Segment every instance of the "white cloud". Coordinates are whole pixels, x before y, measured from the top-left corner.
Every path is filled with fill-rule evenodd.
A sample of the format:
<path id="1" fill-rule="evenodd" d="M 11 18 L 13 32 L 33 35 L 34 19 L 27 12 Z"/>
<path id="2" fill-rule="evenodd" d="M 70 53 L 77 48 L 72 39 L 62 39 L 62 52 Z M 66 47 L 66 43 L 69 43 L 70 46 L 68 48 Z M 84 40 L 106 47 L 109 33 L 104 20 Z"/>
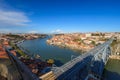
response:
<path id="1" fill-rule="evenodd" d="M 59 29 L 55 29 L 57 30 L 52 31 L 52 33 L 63 33 L 63 31 Z"/>
<path id="2" fill-rule="evenodd" d="M 0 10 L 0 27 L 9 27 L 14 26 L 12 27 L 21 26 L 27 26 L 27 22 L 31 22 L 30 21 L 26 15 L 24 15 L 26 14 L 22 12 L 10 11 L 4 10 Z"/>
<path id="3" fill-rule="evenodd" d="M 38 31 L 30 31 L 27 33 L 38 33 Z"/>
<path id="4" fill-rule="evenodd" d="M 28 16 L 26 16 L 30 14 L 25 15 L 27 14 L 23 12 L 16 8 L 15 8 L 4 0 L 0 0 L 0 32 L 6 32 L 4 33 L 9 32 L 13 32 L 11 33 L 16 32 L 21 32 L 25 31 L 21 29 L 25 28 L 22 26 L 29 26 L 29 22 L 31 22 L 31 20 L 29 20 Z"/>

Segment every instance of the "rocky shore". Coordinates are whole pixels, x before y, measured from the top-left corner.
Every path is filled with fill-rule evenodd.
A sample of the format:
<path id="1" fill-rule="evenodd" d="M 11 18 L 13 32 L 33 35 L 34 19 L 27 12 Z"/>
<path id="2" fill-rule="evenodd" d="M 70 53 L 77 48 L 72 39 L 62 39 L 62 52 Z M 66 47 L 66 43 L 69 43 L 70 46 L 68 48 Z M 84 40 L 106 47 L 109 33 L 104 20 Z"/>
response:
<path id="1" fill-rule="evenodd" d="M 113 59 L 120 60 L 120 56 L 118 55 L 113 55 L 109 56 L 111 58 L 109 59 Z"/>

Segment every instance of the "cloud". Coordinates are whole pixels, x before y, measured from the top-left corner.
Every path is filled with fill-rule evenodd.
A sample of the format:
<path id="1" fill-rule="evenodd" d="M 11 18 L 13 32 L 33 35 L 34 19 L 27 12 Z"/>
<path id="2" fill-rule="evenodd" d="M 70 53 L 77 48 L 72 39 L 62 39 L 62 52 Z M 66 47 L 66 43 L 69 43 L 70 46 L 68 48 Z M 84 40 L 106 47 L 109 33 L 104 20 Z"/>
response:
<path id="1" fill-rule="evenodd" d="M 29 24 L 31 21 L 28 17 L 27 15 L 31 16 L 28 14 L 27 14 L 19 9 L 18 10 L 15 6 L 14 8 L 12 4 L 11 6 L 8 2 L 5 1 L 7 0 L 0 0 L 0 32 L 6 33 L 7 31 L 7 33 L 10 32 L 14 33 L 15 32 L 24 32 L 25 30 L 26 29 L 22 30 L 22 28 L 24 28 L 26 26 L 31 26 Z"/>
<path id="2" fill-rule="evenodd" d="M 27 33 L 38 33 L 38 31 L 30 31 Z"/>
<path id="3" fill-rule="evenodd" d="M 59 29 L 55 29 L 57 30 L 53 30 L 52 33 L 63 33 L 63 31 Z"/>
<path id="4" fill-rule="evenodd" d="M 27 26 L 27 22 L 31 22 L 30 21 L 26 15 L 24 14 L 26 13 L 13 11 L 0 10 L 0 27 L 9 27 L 14 26 L 12 27 L 16 26 L 14 27 L 19 26 Z"/>

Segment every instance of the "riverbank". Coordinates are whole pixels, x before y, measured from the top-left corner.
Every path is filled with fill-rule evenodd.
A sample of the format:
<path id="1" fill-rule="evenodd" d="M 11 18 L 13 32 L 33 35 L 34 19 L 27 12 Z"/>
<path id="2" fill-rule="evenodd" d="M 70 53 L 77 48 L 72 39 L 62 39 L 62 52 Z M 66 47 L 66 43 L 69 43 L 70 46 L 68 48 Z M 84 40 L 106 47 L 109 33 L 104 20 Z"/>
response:
<path id="1" fill-rule="evenodd" d="M 37 55 L 31 56 L 28 54 L 32 53 L 28 51 L 30 50 L 27 50 L 20 46 L 20 44 L 24 42 L 24 41 L 38 39 L 42 39 L 46 37 L 47 35 L 35 35 L 37 36 L 36 38 L 34 34 L 34 38 L 33 39 L 33 35 L 32 33 L 32 38 L 31 39 L 23 38 L 19 40 L 15 41 L 17 40 L 13 40 L 9 41 L 10 46 L 11 46 L 15 49 L 19 56 L 27 57 L 25 56 L 33 57 Z M 27 37 L 29 35 L 28 33 Z"/>
<path id="2" fill-rule="evenodd" d="M 89 48 L 88 50 L 86 49 L 82 49 L 82 47 L 81 47 L 76 44 L 69 44 L 60 42 L 56 42 L 49 40 L 45 41 L 47 42 L 47 44 L 60 47 L 60 48 L 64 48 L 69 49 L 75 51 L 80 51 L 82 53 L 89 51 Z"/>
<path id="3" fill-rule="evenodd" d="M 24 41 L 22 40 L 20 41 L 19 41 L 16 43 L 9 41 L 10 46 L 16 51 L 18 57 L 21 56 L 25 57 L 26 55 L 17 45 L 21 43 L 21 41 Z"/>
<path id="4" fill-rule="evenodd" d="M 87 52 L 87 50 L 83 50 L 80 48 L 76 48 L 72 46 L 68 46 L 59 44 L 53 44 L 48 42 L 48 40 L 45 42 L 49 45 L 55 46 L 60 48 L 67 49 L 77 52 L 83 53 Z"/>
<path id="5" fill-rule="evenodd" d="M 120 60 L 120 55 L 112 55 L 108 57 L 111 59 Z"/>

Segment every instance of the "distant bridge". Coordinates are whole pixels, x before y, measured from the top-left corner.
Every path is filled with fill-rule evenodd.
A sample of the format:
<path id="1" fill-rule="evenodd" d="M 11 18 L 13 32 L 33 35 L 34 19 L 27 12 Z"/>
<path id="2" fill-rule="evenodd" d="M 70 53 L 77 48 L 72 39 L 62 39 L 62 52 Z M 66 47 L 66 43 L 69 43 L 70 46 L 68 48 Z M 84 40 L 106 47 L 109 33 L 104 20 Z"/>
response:
<path id="1" fill-rule="evenodd" d="M 94 80 L 100 80 L 102 77 L 102 75 L 104 67 L 108 60 L 110 53 L 111 55 L 111 51 L 110 44 L 112 43 L 113 39 L 111 39 L 102 44 L 96 47 L 88 52 L 73 59 L 60 67 L 56 67 L 56 66 L 52 68 L 50 72 L 40 77 L 43 80 L 91 80 L 89 79 Z"/>

